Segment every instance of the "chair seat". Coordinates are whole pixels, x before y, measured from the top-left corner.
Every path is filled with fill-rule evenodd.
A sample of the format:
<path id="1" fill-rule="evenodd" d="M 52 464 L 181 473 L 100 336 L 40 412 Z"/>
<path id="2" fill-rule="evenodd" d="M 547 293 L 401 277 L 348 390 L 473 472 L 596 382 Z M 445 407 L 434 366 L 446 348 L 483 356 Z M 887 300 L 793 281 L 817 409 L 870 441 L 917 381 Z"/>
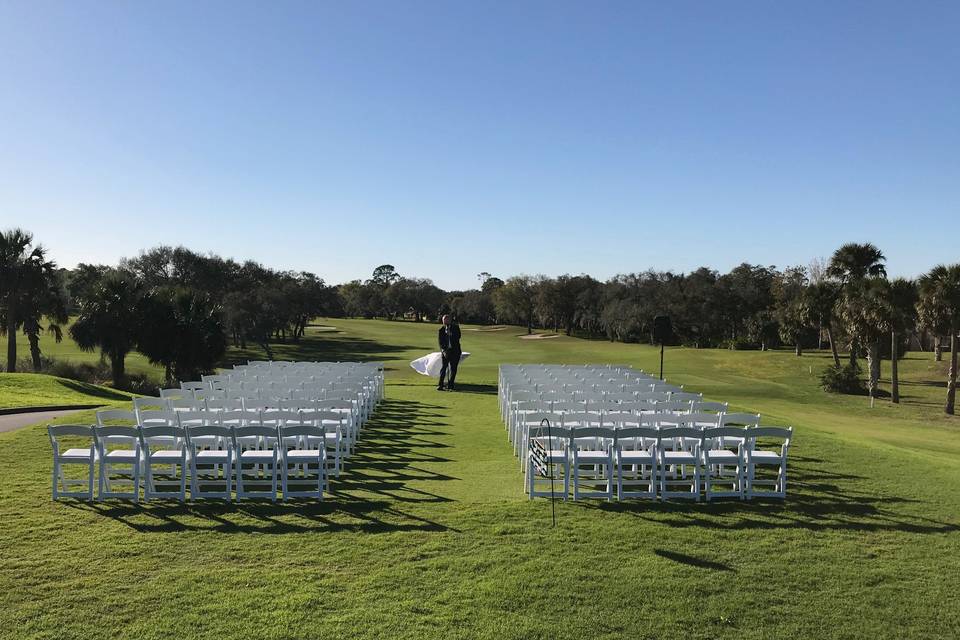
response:
<path id="1" fill-rule="evenodd" d="M 609 460 L 610 454 L 605 451 L 583 450 L 574 452 L 578 460 Z"/>
<path id="2" fill-rule="evenodd" d="M 740 459 L 736 452 L 724 449 L 717 449 L 715 450 L 710 450 L 705 453 L 706 459 L 711 462 L 726 463 L 735 463 Z"/>
<path id="3" fill-rule="evenodd" d="M 286 459 L 298 461 L 301 460 L 309 460 L 314 461 L 319 460 L 322 456 L 322 452 L 319 450 L 288 450 L 285 455 Z"/>
<path id="4" fill-rule="evenodd" d="M 669 464 L 692 464 L 696 463 L 696 457 L 691 453 L 683 451 L 665 451 L 663 454 L 664 461 Z"/>
<path id="5" fill-rule="evenodd" d="M 758 464 L 781 464 L 782 458 L 780 454 L 776 452 L 758 450 L 750 453 L 749 456 L 751 461 Z"/>
<path id="6" fill-rule="evenodd" d="M 149 457 L 153 461 L 162 461 L 166 460 L 173 461 L 180 461 L 184 456 L 183 451 L 173 450 L 159 450 L 151 453 Z"/>
<path id="7" fill-rule="evenodd" d="M 217 461 L 221 460 L 226 461 L 230 459 L 232 453 L 228 450 L 202 450 L 195 453 L 195 459 L 199 461 Z"/>
<path id="8" fill-rule="evenodd" d="M 134 450 L 122 449 L 110 451 L 105 454 L 104 459 L 108 461 L 120 461 L 133 462 L 138 459 L 138 452 Z"/>
<path id="9" fill-rule="evenodd" d="M 274 459 L 275 453 L 273 450 L 249 450 L 241 452 L 240 459 L 246 461 L 250 460 L 263 461 L 269 461 Z"/>
<path id="10" fill-rule="evenodd" d="M 652 463 L 654 459 L 654 455 L 650 452 L 641 450 L 637 451 L 631 450 L 619 451 L 619 459 L 622 461 L 634 461 L 639 462 L 644 461 Z"/>
<path id="11" fill-rule="evenodd" d="M 92 457 L 90 449 L 71 448 L 60 454 L 60 459 L 80 459 L 87 460 Z"/>

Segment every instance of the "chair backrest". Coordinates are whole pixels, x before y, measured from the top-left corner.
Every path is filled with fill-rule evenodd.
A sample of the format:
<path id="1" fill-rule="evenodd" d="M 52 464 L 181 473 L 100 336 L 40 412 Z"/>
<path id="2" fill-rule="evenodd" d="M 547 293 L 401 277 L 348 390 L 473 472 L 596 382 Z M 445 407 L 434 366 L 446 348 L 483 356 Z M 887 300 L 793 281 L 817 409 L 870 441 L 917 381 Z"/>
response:
<path id="1" fill-rule="evenodd" d="M 161 398 L 166 399 L 183 398 L 192 398 L 194 394 L 190 391 L 182 389 L 174 389 L 161 389 L 159 393 Z"/>
<path id="2" fill-rule="evenodd" d="M 726 402 L 705 401 L 694 401 L 693 406 L 693 411 L 698 412 L 711 412 L 722 413 L 727 411 L 728 405 Z"/>
<path id="3" fill-rule="evenodd" d="M 636 426 L 617 429 L 615 433 L 617 443 L 619 444 L 627 440 L 633 440 L 640 438 L 647 440 L 659 441 L 660 437 L 660 432 L 657 428 L 650 426 Z"/>
<path id="4" fill-rule="evenodd" d="M 728 438 L 733 439 L 728 441 L 725 446 L 733 445 L 737 446 L 747 438 L 748 434 L 748 429 L 741 427 L 713 427 L 704 429 L 702 432 L 703 443 L 705 448 L 712 448 L 714 445 L 714 441 L 718 441 L 724 438 Z"/>
<path id="5" fill-rule="evenodd" d="M 561 426 L 545 426 L 537 425 L 530 428 L 528 434 L 529 442 L 528 446 L 532 446 L 534 440 L 549 437 L 564 442 L 569 442 L 571 430 Z"/>
<path id="6" fill-rule="evenodd" d="M 615 437 L 615 431 L 612 427 L 598 426 L 576 426 L 571 429 L 571 436 L 574 441 L 584 438 L 594 439 L 598 438 L 613 441 Z"/>
<path id="7" fill-rule="evenodd" d="M 220 424 L 221 418 L 221 412 L 201 410 L 202 411 L 182 411 L 176 412 L 178 424 L 182 427 L 205 425 L 216 425 Z"/>
<path id="8" fill-rule="evenodd" d="M 781 453 L 785 456 L 792 440 L 792 427 L 761 426 L 746 429 L 746 435 L 750 449 L 756 449 L 758 438 L 781 440 Z"/>
<path id="9" fill-rule="evenodd" d="M 325 430 L 322 426 L 314 424 L 286 424 L 280 426 L 280 436 L 285 439 L 289 438 L 305 436 L 322 439 L 325 435 Z"/>
<path id="10" fill-rule="evenodd" d="M 549 407 L 551 412 L 560 414 L 575 413 L 580 413 L 585 411 L 586 406 L 584 402 L 568 401 L 564 401 L 562 402 L 555 402 Z"/>
<path id="11" fill-rule="evenodd" d="M 121 424 L 127 426 L 136 426 L 138 422 L 135 412 L 126 410 L 101 410 L 96 412 L 97 426 L 105 426 L 109 424 Z"/>
<path id="12" fill-rule="evenodd" d="M 200 381 L 187 381 L 185 382 L 181 382 L 180 387 L 183 390 L 194 392 L 209 389 L 209 385 L 207 383 Z"/>
<path id="13" fill-rule="evenodd" d="M 170 398 L 168 401 L 168 408 L 174 411 L 197 411 L 204 410 L 206 406 L 205 401 L 191 398 Z"/>
<path id="14" fill-rule="evenodd" d="M 109 425 L 107 426 L 97 426 L 94 428 L 97 449 L 102 456 L 107 450 L 109 445 L 124 445 L 136 448 L 140 439 L 140 432 L 138 427 L 125 425 Z"/>
<path id="15" fill-rule="evenodd" d="M 237 439 L 255 437 L 275 440 L 278 436 L 278 431 L 275 427 L 264 425 L 248 425 L 233 427 L 232 432 L 235 446 L 239 447 L 240 441 Z"/>
<path id="16" fill-rule="evenodd" d="M 655 410 L 659 413 L 664 413 L 687 412 L 691 409 L 691 401 L 667 401 L 657 401 L 655 404 Z"/>
<path id="17" fill-rule="evenodd" d="M 712 413 L 692 412 L 682 416 L 684 423 L 688 426 L 701 429 L 716 427 L 720 427 L 720 414 Z"/>
<path id="18" fill-rule="evenodd" d="M 133 399 L 134 412 L 139 412 L 149 407 L 152 407 L 158 410 L 163 410 L 167 409 L 167 401 L 163 398 L 146 396 L 148 397 L 139 397 Z"/>
<path id="19" fill-rule="evenodd" d="M 179 425 L 160 425 L 156 426 L 144 426 L 139 429 L 139 433 L 141 444 L 144 450 L 149 451 L 152 446 L 167 449 L 181 449 L 183 440 L 185 439 L 185 430 Z"/>
<path id="20" fill-rule="evenodd" d="M 685 438 L 699 441 L 702 436 L 702 431 L 698 429 L 680 426 L 682 427 L 668 427 L 659 429 L 659 436 L 661 440 L 676 438 Z"/>
<path id="21" fill-rule="evenodd" d="M 232 444 L 233 440 L 232 435 L 233 431 L 231 427 L 218 424 L 191 424 L 186 427 L 186 432 L 187 440 L 193 444 L 192 439 L 201 437 L 210 436 L 225 438 L 228 443 Z M 207 446 L 206 442 L 203 446 Z"/>
<path id="22" fill-rule="evenodd" d="M 50 442 L 55 456 L 59 455 L 60 447 L 59 439 L 69 437 L 77 437 L 88 439 L 84 446 L 89 448 L 92 457 L 95 447 L 95 434 L 93 426 L 85 425 L 48 425 L 47 429 Z"/>
<path id="23" fill-rule="evenodd" d="M 759 426 L 760 420 L 761 418 L 759 414 L 742 413 L 738 413 L 726 413 L 722 414 L 720 426 L 732 426 L 755 427 Z"/>

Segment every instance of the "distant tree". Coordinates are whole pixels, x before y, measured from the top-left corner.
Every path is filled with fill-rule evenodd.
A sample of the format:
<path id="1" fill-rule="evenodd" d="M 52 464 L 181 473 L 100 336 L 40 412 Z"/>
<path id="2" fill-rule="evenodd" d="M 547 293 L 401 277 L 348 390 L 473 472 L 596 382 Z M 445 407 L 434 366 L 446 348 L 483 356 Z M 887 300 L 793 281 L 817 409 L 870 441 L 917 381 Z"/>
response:
<path id="1" fill-rule="evenodd" d="M 885 278 L 887 273 L 884 264 L 886 259 L 883 253 L 874 245 L 870 243 L 846 243 L 837 249 L 831 257 L 826 272 L 827 276 L 838 281 L 841 293 L 845 293 L 848 286 L 856 285 L 866 278 L 876 277 Z M 850 331 L 851 338 L 850 349 L 850 364 L 855 365 L 859 348 L 856 331 Z"/>
<path id="2" fill-rule="evenodd" d="M 928 327 L 935 327 L 939 331 L 945 330 L 950 339 L 951 358 L 948 376 L 947 395 L 945 405 L 945 412 L 951 415 L 955 412 L 955 403 L 958 357 L 957 350 L 958 346 L 957 335 L 960 330 L 960 263 L 951 265 L 938 265 L 919 279 L 919 298 L 918 311 L 921 324 Z"/>
<path id="3" fill-rule="evenodd" d="M 888 295 L 889 284 L 885 279 L 876 278 L 849 282 L 843 291 L 838 306 L 839 316 L 856 340 L 866 347 L 868 367 L 868 390 L 871 397 L 875 397 L 880 375 L 880 341 L 885 335 L 889 335 L 889 318 Z"/>
<path id="4" fill-rule="evenodd" d="M 70 329 L 70 335 L 83 351 L 92 351 L 98 348 L 110 359 L 114 386 L 122 386 L 125 376 L 125 357 L 136 345 L 142 287 L 132 274 L 115 271 L 105 275 L 97 285 L 93 287 L 88 298 L 81 302 L 78 317 Z"/>
<path id="5" fill-rule="evenodd" d="M 28 340 L 34 372 L 40 372 L 42 368 L 40 341 L 40 335 L 45 331 L 51 334 L 57 343 L 62 341 L 63 327 L 69 320 L 68 310 L 69 300 L 61 272 L 54 269 L 44 269 L 33 272 L 32 276 L 38 279 L 27 288 L 32 294 L 25 296 L 19 306 L 22 322 L 22 329 Z"/>
<path id="6" fill-rule="evenodd" d="M 802 343 L 803 337 L 810 329 L 809 316 L 805 303 L 804 293 L 808 282 L 807 273 L 805 267 L 789 267 L 776 277 L 774 282 L 775 318 L 777 322 L 781 339 L 794 344 L 795 353 L 798 357 L 802 355 Z"/>
<path id="7" fill-rule="evenodd" d="M 36 339 L 40 330 L 40 319 L 47 314 L 60 318 L 64 317 L 59 304 L 62 300 L 53 294 L 59 287 L 59 276 L 54 262 L 47 259 L 46 250 L 40 245 L 34 245 L 32 234 L 21 229 L 11 229 L 0 234 L 0 333 L 7 334 L 7 372 L 15 372 L 17 361 L 17 332 L 24 327 L 31 342 L 35 368 L 39 368 L 39 347 Z M 60 329 L 54 323 L 56 333 Z"/>
<path id="8" fill-rule="evenodd" d="M 898 366 L 900 337 L 905 334 L 914 330 L 917 322 L 917 312 L 916 308 L 918 297 L 917 284 L 911 281 L 901 278 L 897 278 L 889 283 L 887 290 L 888 324 L 891 340 L 891 399 L 893 403 L 900 403 Z"/>
<path id="9" fill-rule="evenodd" d="M 830 347 L 835 366 L 839 368 L 841 365 L 832 327 L 835 307 L 839 296 L 839 286 L 829 280 L 821 280 L 808 286 L 804 293 L 804 305 L 807 315 L 807 320 L 818 328 L 818 334 L 825 330 Z"/>
<path id="10" fill-rule="evenodd" d="M 394 265 L 384 264 L 374 269 L 370 281 L 371 283 L 385 287 L 399 280 L 401 276 L 396 271 Z"/>
<path id="11" fill-rule="evenodd" d="M 532 329 L 535 310 L 536 281 L 528 275 L 513 277 L 507 280 L 503 286 L 497 289 L 494 295 L 494 303 L 496 311 L 499 317 L 522 324 L 526 325 L 528 334 L 532 333 Z"/>
<path id="12" fill-rule="evenodd" d="M 213 370 L 219 360 L 224 356 L 226 348 L 226 337 L 220 306 L 214 303 L 206 293 L 182 288 L 156 288 L 145 296 L 140 306 L 140 320 L 136 346 L 151 362 L 164 367 L 167 382 L 172 383 L 176 380 L 192 380 Z"/>

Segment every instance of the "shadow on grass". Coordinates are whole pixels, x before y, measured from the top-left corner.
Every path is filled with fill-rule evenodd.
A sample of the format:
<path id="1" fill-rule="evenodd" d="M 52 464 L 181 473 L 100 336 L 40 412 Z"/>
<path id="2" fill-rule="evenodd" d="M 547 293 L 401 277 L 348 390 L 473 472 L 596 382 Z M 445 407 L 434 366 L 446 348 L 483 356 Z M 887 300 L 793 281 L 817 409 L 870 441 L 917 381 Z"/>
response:
<path id="1" fill-rule="evenodd" d="M 327 532 L 347 531 L 373 533 L 404 531 L 438 532 L 454 530 L 448 526 L 412 513 L 404 505 L 447 503 L 450 499 L 416 484 L 448 481 L 456 478 L 421 465 L 451 462 L 448 458 L 430 452 L 450 446 L 429 437 L 447 434 L 433 409 L 435 405 L 411 401 L 386 399 L 379 406 L 370 422 L 364 426 L 356 451 L 348 460 L 340 478 L 332 478 L 323 502 L 308 500 L 277 501 L 245 500 L 241 502 L 210 501 L 181 503 L 164 501 L 137 504 L 111 501 L 92 503 L 64 502 L 77 509 L 89 510 L 122 523 L 139 532 L 214 531 L 226 533 L 258 533 L 279 534 L 301 532 Z"/>
<path id="2" fill-rule="evenodd" d="M 676 528 L 696 527 L 720 530 L 801 529 L 815 531 L 843 530 L 857 532 L 895 531 L 921 534 L 940 534 L 960 531 L 960 525 L 905 513 L 897 509 L 898 505 L 921 504 L 921 500 L 895 496 L 867 494 L 840 487 L 838 483 L 855 480 L 864 480 L 862 476 L 832 472 L 809 465 L 823 463 L 813 458 L 802 458 L 806 463 L 790 466 L 792 482 L 788 482 L 788 495 L 786 500 L 759 498 L 747 502 L 732 498 L 717 499 L 709 503 L 692 503 L 688 500 L 664 502 L 639 501 L 576 503 L 603 511 L 634 514 L 638 518 Z"/>
<path id="3" fill-rule="evenodd" d="M 322 332 L 307 335 L 298 342 L 288 341 L 282 343 L 274 341 L 271 345 L 274 360 L 329 361 L 376 361 L 389 359 L 392 354 L 416 349 L 416 346 L 391 344 L 368 339 L 342 336 L 333 332 Z M 263 360 L 267 356 L 259 346 L 249 344 L 246 349 L 234 348 L 229 350 L 224 362 L 224 366 L 245 363 L 249 360 Z"/>
<path id="4" fill-rule="evenodd" d="M 460 383 L 456 383 L 455 393 L 465 393 L 489 395 L 495 395 L 497 392 L 497 386 L 492 384 L 472 384 Z"/>
<path id="5" fill-rule="evenodd" d="M 114 400 L 130 400 L 129 396 L 106 388 L 79 381 L 63 379 L 56 379 L 57 383 L 75 392 L 89 396 L 103 399 Z"/>
<path id="6" fill-rule="evenodd" d="M 654 549 L 654 554 L 666 559 L 683 564 L 700 568 L 716 571 L 735 571 L 730 566 L 717 562 L 703 559 L 672 551 L 660 549 Z"/>

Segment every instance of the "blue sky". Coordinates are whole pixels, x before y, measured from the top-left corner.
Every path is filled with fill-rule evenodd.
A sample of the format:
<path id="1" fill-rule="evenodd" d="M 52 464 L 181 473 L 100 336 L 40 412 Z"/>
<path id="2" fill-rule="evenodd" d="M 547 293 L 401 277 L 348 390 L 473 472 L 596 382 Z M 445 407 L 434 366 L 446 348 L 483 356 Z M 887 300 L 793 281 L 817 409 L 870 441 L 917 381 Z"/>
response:
<path id="1" fill-rule="evenodd" d="M 960 197 L 960 3 L 886 2 L 230 2 L 16 2 L 0 1 L 0 226 L 30 228 L 59 263 L 112 262 L 158 244 L 177 244 L 279 267 L 314 271 L 334 283 L 367 276 L 378 263 L 390 262 L 404 275 L 431 277 L 444 288 L 476 286 L 476 273 L 590 273 L 601 278 L 650 267 L 686 271 L 704 264 L 724 271 L 742 261 L 779 265 L 805 264 L 846 241 L 873 241 L 887 254 L 890 274 L 914 276 L 938 262 L 958 262 Z"/>

